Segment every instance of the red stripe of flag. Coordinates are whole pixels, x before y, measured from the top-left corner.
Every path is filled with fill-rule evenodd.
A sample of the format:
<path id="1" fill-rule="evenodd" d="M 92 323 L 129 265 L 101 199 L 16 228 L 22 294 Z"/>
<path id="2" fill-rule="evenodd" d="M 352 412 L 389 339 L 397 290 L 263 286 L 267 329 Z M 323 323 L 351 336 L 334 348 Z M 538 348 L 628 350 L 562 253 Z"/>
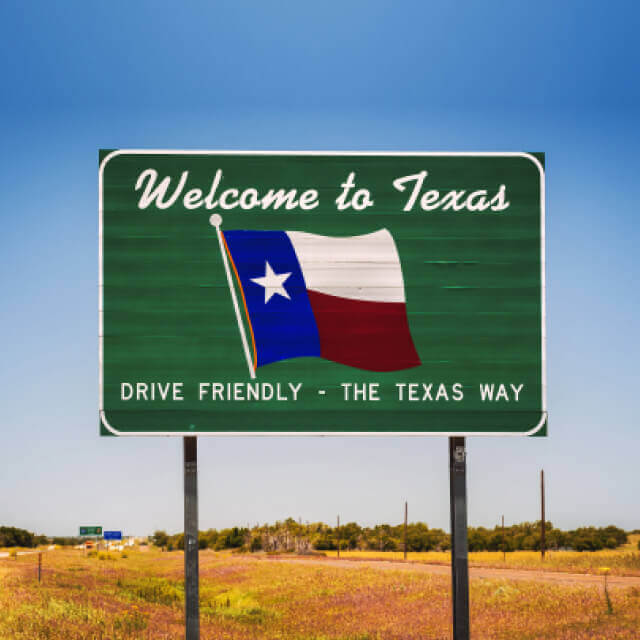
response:
<path id="1" fill-rule="evenodd" d="M 393 371 L 411 368 L 421 364 L 420 359 L 415 349 L 408 324 L 405 303 L 364 301 L 339 297 L 308 290 L 308 294 L 319 332 L 321 357 L 350 366 L 372 371 Z"/>

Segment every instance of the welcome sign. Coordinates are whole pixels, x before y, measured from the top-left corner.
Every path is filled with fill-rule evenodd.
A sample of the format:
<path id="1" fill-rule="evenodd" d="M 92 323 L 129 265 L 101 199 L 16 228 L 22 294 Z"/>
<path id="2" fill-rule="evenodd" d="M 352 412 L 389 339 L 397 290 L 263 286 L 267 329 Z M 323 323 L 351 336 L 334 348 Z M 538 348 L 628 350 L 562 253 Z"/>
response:
<path id="1" fill-rule="evenodd" d="M 325 434 L 544 435 L 546 431 L 544 305 L 544 174 L 542 153 L 381 153 L 174 151 L 121 150 L 100 152 L 99 185 L 100 245 L 100 423 L 102 435 Z"/>

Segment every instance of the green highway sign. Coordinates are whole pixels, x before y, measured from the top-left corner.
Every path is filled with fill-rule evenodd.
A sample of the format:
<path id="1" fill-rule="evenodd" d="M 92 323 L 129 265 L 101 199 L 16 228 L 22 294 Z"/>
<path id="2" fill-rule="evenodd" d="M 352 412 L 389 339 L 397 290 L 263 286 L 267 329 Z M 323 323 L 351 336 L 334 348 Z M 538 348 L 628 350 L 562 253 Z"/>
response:
<path id="1" fill-rule="evenodd" d="M 421 153 L 101 150 L 99 178 L 100 306 L 100 430 L 103 435 L 202 435 L 229 434 L 546 435 L 544 243 L 544 155 L 535 152 Z"/>
<path id="2" fill-rule="evenodd" d="M 79 526 L 79 536 L 102 536 L 102 526 Z"/>

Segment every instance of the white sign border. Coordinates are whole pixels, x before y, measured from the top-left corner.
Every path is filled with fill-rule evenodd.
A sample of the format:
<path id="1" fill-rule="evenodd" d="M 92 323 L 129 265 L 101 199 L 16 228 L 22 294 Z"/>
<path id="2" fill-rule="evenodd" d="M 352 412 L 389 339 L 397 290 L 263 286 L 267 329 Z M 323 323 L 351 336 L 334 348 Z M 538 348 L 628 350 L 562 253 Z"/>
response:
<path id="1" fill-rule="evenodd" d="M 99 414 L 102 425 L 115 436 L 179 436 L 183 437 L 198 436 L 230 436 L 257 437 L 268 436 L 365 437 L 388 437 L 392 436 L 411 437 L 437 436 L 458 437 L 491 436 L 503 436 L 520 437 L 533 435 L 543 428 L 547 420 L 546 341 L 546 309 L 545 294 L 546 290 L 545 269 L 545 170 L 537 158 L 531 154 L 524 152 L 385 152 L 363 151 L 303 151 L 191 150 L 125 149 L 111 151 L 100 163 L 98 184 L 99 190 Z M 205 431 L 155 432 L 121 432 L 109 424 L 104 408 L 104 366 L 103 288 L 103 180 L 104 170 L 108 162 L 119 155 L 223 155 L 236 156 L 240 155 L 255 156 L 369 156 L 394 157 L 522 157 L 531 161 L 539 171 L 540 180 L 541 234 L 540 254 L 541 272 L 541 351 L 542 414 L 539 423 L 529 431 L 516 433 L 506 432 L 353 432 L 309 432 L 299 431 L 291 432 Z"/>

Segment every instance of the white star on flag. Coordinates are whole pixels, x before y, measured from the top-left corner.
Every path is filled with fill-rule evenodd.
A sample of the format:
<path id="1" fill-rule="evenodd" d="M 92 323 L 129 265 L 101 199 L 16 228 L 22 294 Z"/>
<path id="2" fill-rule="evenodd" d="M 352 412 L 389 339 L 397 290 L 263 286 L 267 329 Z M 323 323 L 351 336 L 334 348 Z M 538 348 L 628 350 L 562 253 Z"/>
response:
<path id="1" fill-rule="evenodd" d="M 274 272 L 270 264 L 266 260 L 265 265 L 265 276 L 256 278 L 251 278 L 251 281 L 265 288 L 265 304 L 270 300 L 272 296 L 278 294 L 290 300 L 290 296 L 282 284 L 290 277 L 291 272 L 278 274 Z"/>

